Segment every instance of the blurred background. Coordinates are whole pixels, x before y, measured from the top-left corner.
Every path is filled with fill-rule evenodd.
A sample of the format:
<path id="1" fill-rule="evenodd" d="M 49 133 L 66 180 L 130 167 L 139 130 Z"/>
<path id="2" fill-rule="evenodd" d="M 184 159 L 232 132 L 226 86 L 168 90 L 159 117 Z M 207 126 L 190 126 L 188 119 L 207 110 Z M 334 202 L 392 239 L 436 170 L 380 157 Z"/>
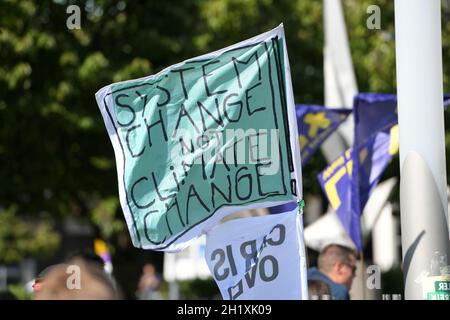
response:
<path id="1" fill-rule="evenodd" d="M 264 32 L 284 22 L 296 103 L 324 105 L 324 81 L 323 58 L 324 36 L 322 0 L 215 0 L 135 1 L 92 0 L 84 1 L 46 0 L 1 0 L 0 5 L 0 297 L 30 298 L 29 283 L 44 267 L 61 261 L 74 251 L 88 249 L 95 250 L 94 241 L 100 239 L 105 242 L 96 251 L 110 256 L 113 268 L 112 272 L 126 299 L 136 299 L 138 285 L 146 263 L 154 264 L 156 274 L 162 275 L 165 270 L 163 253 L 139 250 L 133 247 L 119 203 L 115 161 L 112 147 L 94 96 L 97 90 L 110 83 L 153 74 L 174 63 L 230 45 Z M 378 92 L 395 93 L 394 1 L 389 0 L 342 0 L 353 63 L 360 92 Z M 303 169 L 305 200 L 322 214 L 328 205 L 316 177 L 328 165 L 323 155 L 318 151 Z M 179 297 L 187 299 L 221 298 L 213 280 L 200 272 L 178 279 Z M 450 4 L 443 0 L 442 35 L 444 74 L 444 93 L 450 91 Z M 402 292 L 402 278 L 398 264 L 394 264 L 382 274 L 385 292 Z M 376 3 L 381 9 L 381 30 L 370 30 L 366 27 L 367 7 Z M 68 30 L 66 7 L 73 3 L 81 8 L 81 29 Z M 172 291 L 168 281 L 177 277 L 166 275 L 160 288 L 160 298 L 169 298 Z M 398 176 L 398 158 L 394 158 L 381 180 Z M 398 192 L 392 192 L 390 201 L 394 204 L 394 216 L 398 217 Z M 372 256 L 372 247 L 369 240 L 364 253 L 369 260 Z M 305 224 L 313 222 L 306 211 Z M 315 252 L 309 251 L 309 257 L 314 260 Z M 450 115 L 446 111 L 447 128 Z M 450 140 L 447 136 L 447 155 Z"/>

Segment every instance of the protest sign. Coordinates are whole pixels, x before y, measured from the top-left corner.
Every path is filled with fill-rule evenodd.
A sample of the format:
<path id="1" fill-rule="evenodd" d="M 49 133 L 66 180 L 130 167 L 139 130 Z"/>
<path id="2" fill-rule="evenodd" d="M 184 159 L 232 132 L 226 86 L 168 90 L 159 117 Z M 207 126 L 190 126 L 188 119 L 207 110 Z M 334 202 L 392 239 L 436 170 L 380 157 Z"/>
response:
<path id="1" fill-rule="evenodd" d="M 233 220 L 217 226 L 210 231 L 207 235 L 205 256 L 208 266 L 219 287 L 223 298 L 227 300 L 280 299 L 307 299 L 306 259 L 304 254 L 303 231 L 301 217 L 296 208 L 291 211 L 279 214 Z"/>
<path id="2" fill-rule="evenodd" d="M 276 29 L 224 49 L 171 66 L 154 75 L 143 78 L 109 85 L 98 91 L 96 97 L 115 151 L 121 205 L 125 215 L 134 246 L 147 249 L 177 251 L 187 246 L 189 242 L 216 224 L 225 216 L 235 211 L 281 204 L 301 197 L 300 156 L 291 81 L 283 28 L 282 24 Z"/>

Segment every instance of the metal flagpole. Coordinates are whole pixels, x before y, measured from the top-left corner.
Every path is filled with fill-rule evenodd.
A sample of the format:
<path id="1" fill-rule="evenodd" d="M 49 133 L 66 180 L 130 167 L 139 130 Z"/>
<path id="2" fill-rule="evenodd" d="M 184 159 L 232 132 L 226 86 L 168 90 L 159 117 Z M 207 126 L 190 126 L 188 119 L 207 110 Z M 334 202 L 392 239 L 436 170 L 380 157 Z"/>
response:
<path id="1" fill-rule="evenodd" d="M 358 92 L 357 84 L 352 61 L 341 0 L 324 0 L 323 5 L 324 27 L 324 36 L 325 40 L 324 49 L 324 86 L 325 90 L 324 94 L 326 107 L 345 107 L 351 109 L 353 104 L 353 98 Z M 342 154 L 353 142 L 353 117 L 351 114 L 344 123 L 323 144 L 321 149 L 328 163 L 330 163 Z"/>
<path id="2" fill-rule="evenodd" d="M 426 299 L 420 279 L 430 275 L 430 265 L 436 252 L 449 257 L 449 233 L 448 226 L 443 105 L 443 92 L 440 0 L 395 0 L 395 20 L 398 105 L 400 137 L 400 156 L 401 182 L 400 186 L 403 269 L 405 281 L 405 299 Z"/>

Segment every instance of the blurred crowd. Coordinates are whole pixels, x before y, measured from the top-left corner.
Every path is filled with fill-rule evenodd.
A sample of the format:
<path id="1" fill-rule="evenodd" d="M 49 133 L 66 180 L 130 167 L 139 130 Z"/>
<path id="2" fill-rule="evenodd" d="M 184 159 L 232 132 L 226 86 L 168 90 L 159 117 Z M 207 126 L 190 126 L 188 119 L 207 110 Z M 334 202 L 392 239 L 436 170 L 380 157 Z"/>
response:
<path id="1" fill-rule="evenodd" d="M 62 263 L 50 266 L 43 270 L 36 278 L 33 285 L 33 300 L 115 300 L 124 298 L 119 286 L 112 275 L 105 266 L 104 261 L 94 253 L 86 252 L 81 252 L 72 255 Z M 346 300 L 350 299 L 349 293 L 355 276 L 358 254 L 351 249 L 337 244 L 331 244 L 323 248 L 318 257 L 317 267 L 308 268 L 308 282 L 309 300 Z M 145 263 L 142 268 L 142 273 L 138 282 L 135 294 L 135 299 L 146 300 L 162 300 L 161 290 L 162 278 L 152 263 Z"/>
<path id="2" fill-rule="evenodd" d="M 112 300 L 123 299 L 123 295 L 119 286 L 112 275 L 105 266 L 104 262 L 100 257 L 93 253 L 87 252 L 81 252 L 72 255 L 62 263 L 50 266 L 44 269 L 36 278 L 33 285 L 33 299 L 38 300 Z M 157 300 L 162 299 L 160 292 L 162 280 L 154 265 L 150 263 L 143 265 L 142 275 L 137 285 L 136 298 L 146 300 Z"/>

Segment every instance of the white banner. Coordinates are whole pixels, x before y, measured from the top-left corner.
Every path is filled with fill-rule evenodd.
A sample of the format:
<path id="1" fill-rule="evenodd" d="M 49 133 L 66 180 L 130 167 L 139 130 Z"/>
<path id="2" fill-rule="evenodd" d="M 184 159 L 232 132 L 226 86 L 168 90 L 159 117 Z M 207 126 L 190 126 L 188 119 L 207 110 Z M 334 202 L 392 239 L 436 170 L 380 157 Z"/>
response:
<path id="1" fill-rule="evenodd" d="M 296 207 L 294 211 L 273 215 L 232 220 L 214 228 L 207 234 L 207 238 L 205 255 L 208 266 L 219 287 L 223 298 L 227 300 L 252 300 L 307 299 L 306 261 L 304 252 L 303 229 L 302 217 Z"/>

